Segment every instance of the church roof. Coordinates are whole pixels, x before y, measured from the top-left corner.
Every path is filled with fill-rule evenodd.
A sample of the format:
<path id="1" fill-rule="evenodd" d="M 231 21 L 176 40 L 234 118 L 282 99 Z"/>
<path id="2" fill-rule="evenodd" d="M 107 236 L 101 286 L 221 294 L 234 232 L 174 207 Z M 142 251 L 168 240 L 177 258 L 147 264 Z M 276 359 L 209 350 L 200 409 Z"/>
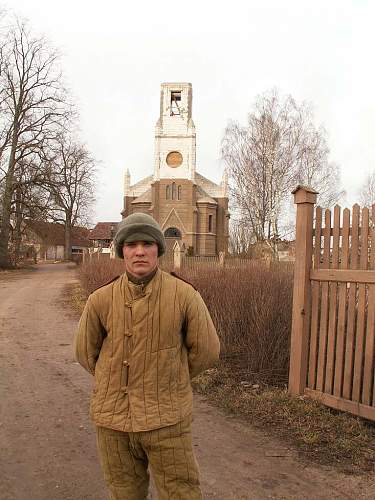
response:
<path id="1" fill-rule="evenodd" d="M 143 193 L 131 202 L 132 203 L 136 204 L 137 203 L 146 202 L 150 202 L 152 201 L 152 197 L 151 188 L 148 189 L 148 190 Z"/>
<path id="2" fill-rule="evenodd" d="M 209 196 L 207 192 L 198 184 L 197 187 L 198 196 L 197 203 L 209 203 L 217 205 L 217 203 L 213 198 Z"/>
<path id="3" fill-rule="evenodd" d="M 196 201 L 208 202 L 217 204 L 213 198 L 220 198 L 225 197 L 222 186 L 208 179 L 197 172 L 195 172 L 195 181 L 197 185 L 200 198 Z M 136 197 L 132 203 L 145 202 L 151 202 L 151 185 L 153 181 L 153 175 L 151 175 L 142 179 L 135 184 L 129 187 L 129 196 Z"/>
<path id="4" fill-rule="evenodd" d="M 151 184 L 153 181 L 153 175 L 144 178 L 139 181 L 135 184 L 129 187 L 129 196 L 131 196 L 138 197 L 142 195 L 149 189 Z"/>
<path id="5" fill-rule="evenodd" d="M 217 202 L 212 198 L 208 196 L 206 197 L 198 198 L 197 203 L 208 203 L 217 205 Z"/>
<path id="6" fill-rule="evenodd" d="M 215 198 L 221 198 L 225 195 L 223 195 L 223 190 L 222 186 L 215 183 L 197 172 L 195 172 L 195 180 L 198 186 L 202 188 L 207 194 L 209 196 Z"/>

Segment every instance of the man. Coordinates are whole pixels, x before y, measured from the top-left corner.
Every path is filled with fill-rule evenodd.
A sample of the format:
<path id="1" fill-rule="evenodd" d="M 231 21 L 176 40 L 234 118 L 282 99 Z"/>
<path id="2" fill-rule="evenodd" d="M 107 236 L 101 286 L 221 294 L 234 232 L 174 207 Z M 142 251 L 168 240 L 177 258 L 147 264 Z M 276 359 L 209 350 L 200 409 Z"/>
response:
<path id="1" fill-rule="evenodd" d="M 79 363 L 95 377 L 95 384 L 89 412 L 97 428 L 97 441 L 101 464 L 113 500 L 142 500 L 147 498 L 149 482 L 148 465 L 151 470 L 160 499 L 193 500 L 202 498 L 199 482 L 199 473 L 192 446 L 191 435 L 192 393 L 190 379 L 216 362 L 219 355 L 219 341 L 209 313 L 199 293 L 190 284 L 158 269 L 158 258 L 166 251 L 165 239 L 157 222 L 148 215 L 135 212 L 120 223 L 114 241 L 116 255 L 124 259 L 126 272 L 112 282 L 98 289 L 88 299 L 75 338 L 75 356 Z"/>

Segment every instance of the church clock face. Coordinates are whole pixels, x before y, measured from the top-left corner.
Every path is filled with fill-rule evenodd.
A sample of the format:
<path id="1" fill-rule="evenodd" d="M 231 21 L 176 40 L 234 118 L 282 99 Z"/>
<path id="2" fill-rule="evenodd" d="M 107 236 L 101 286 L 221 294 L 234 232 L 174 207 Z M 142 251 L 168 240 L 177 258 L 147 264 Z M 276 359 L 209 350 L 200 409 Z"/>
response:
<path id="1" fill-rule="evenodd" d="M 180 152 L 176 151 L 172 151 L 170 152 L 169 152 L 166 158 L 166 162 L 169 167 L 174 168 L 175 168 L 179 167 L 182 163 L 183 162 L 183 158 Z"/>

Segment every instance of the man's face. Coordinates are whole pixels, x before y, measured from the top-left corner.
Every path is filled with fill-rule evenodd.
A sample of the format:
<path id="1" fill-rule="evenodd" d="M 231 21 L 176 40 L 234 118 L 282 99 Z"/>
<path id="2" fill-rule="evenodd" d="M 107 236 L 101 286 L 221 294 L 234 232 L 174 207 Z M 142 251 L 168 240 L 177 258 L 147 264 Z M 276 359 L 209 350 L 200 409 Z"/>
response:
<path id="1" fill-rule="evenodd" d="M 158 259 L 158 247 L 156 243 L 153 242 L 137 241 L 135 242 L 125 243 L 123 247 L 123 253 L 126 271 L 138 278 L 140 278 L 147 275 L 153 271 L 157 265 Z"/>

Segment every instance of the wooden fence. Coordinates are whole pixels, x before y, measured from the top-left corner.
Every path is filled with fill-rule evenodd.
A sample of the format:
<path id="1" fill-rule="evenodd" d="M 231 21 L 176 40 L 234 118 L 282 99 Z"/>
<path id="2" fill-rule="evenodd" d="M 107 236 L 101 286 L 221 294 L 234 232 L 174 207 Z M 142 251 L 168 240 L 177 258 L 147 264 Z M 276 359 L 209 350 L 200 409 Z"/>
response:
<path id="1" fill-rule="evenodd" d="M 159 267 L 169 272 L 173 270 L 178 272 L 181 269 L 185 269 L 198 272 L 203 269 L 218 269 L 222 268 L 239 269 L 259 265 L 259 260 L 234 256 L 230 255 L 225 255 L 224 252 L 220 252 L 219 255 L 207 256 L 186 256 L 178 244 L 172 249 L 159 258 Z M 85 251 L 80 257 L 80 261 L 84 262 L 98 260 L 106 260 L 114 257 L 114 255 L 106 252 L 89 252 Z M 264 265 L 273 265 L 268 261 L 263 261 Z"/>
<path id="2" fill-rule="evenodd" d="M 181 263 L 180 267 L 190 270 L 198 270 L 201 268 L 205 268 L 214 269 L 219 267 L 223 261 L 221 261 L 219 256 L 194 256 L 188 257 L 190 256 L 183 255 L 181 259 Z"/>
<path id="3" fill-rule="evenodd" d="M 98 260 L 107 260 L 111 258 L 111 254 L 106 252 L 97 251 L 93 252 L 84 251 L 82 255 L 82 257 L 81 261 L 84 262 Z"/>
<path id="4" fill-rule="evenodd" d="M 246 268 L 259 264 L 259 260 L 226 255 L 221 251 L 219 255 L 209 256 L 187 256 L 180 248 L 178 244 L 173 247 L 173 252 L 169 252 L 161 257 L 159 260 L 160 267 L 168 271 L 174 270 L 178 272 L 179 270 L 184 269 L 194 272 L 198 272 L 204 269 L 219 269 L 228 268 L 233 269 Z M 270 264 L 265 261 L 265 265 Z"/>
<path id="5" fill-rule="evenodd" d="M 297 206 L 296 237 L 296 255 L 294 279 L 293 311 L 289 389 L 292 394 L 306 394 L 333 408 L 344 410 L 375 421 L 374 347 L 375 331 L 375 230 L 372 223 L 375 219 L 375 204 L 370 218 L 369 210 L 355 205 L 352 210 L 335 207 L 333 212 L 316 207 L 316 194 L 312 189 L 299 187 L 294 193 Z"/>

